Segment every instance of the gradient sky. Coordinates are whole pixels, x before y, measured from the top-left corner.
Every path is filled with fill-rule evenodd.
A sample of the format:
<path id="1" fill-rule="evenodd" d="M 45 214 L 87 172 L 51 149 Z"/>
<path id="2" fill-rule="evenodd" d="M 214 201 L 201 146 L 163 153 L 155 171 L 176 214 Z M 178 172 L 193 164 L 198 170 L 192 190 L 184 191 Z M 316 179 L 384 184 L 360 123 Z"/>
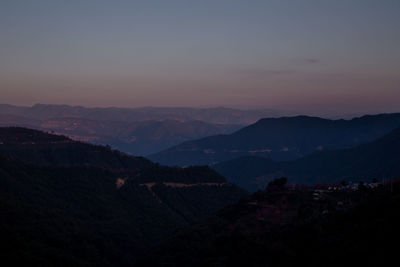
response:
<path id="1" fill-rule="evenodd" d="M 0 103 L 27 105 L 38 103 L 66 104 L 92 106 L 222 106 L 263 107 L 287 110 L 333 112 L 391 112 L 400 110 L 400 0 L 263 0 L 166 1 L 70 0 L 1 0 L 0 5 Z"/>

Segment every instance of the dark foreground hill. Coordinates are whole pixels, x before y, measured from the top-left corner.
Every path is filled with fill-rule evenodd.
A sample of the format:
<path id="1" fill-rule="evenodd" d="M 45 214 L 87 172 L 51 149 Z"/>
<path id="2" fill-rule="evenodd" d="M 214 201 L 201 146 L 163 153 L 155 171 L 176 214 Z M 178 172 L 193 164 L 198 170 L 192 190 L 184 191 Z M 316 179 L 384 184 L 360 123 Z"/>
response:
<path id="1" fill-rule="evenodd" d="M 236 205 L 226 208 L 211 218 L 188 229 L 181 231 L 173 238 L 158 247 L 143 260 L 141 266 L 283 266 L 384 266 L 397 261 L 398 253 L 398 241 L 400 237 L 400 217 L 399 213 L 400 203 L 400 186 L 398 182 L 391 185 L 382 185 L 374 189 L 363 188 L 357 191 L 320 191 L 309 188 L 298 190 L 279 190 L 258 192 Z"/>
<path id="2" fill-rule="evenodd" d="M 212 164 L 244 156 L 257 156 L 279 160 L 290 160 L 299 158 L 317 151 L 353 147 L 379 138 L 396 128 L 400 127 L 400 113 L 386 114 L 366 116 L 349 120 L 331 120 L 314 117 L 301 116 L 263 119 L 230 135 L 217 135 L 193 141 L 186 142 L 150 156 L 151 160 L 169 165 L 197 165 Z"/>
<path id="3" fill-rule="evenodd" d="M 131 266 L 139 255 L 155 244 L 173 235 L 174 231 L 205 218 L 220 209 L 236 202 L 245 195 L 244 190 L 227 183 L 223 177 L 207 167 L 173 168 L 160 166 L 145 159 L 132 157 L 108 148 L 76 142 L 64 137 L 21 128 L 2 128 L 0 133 L 0 242 L 2 262 L 17 266 Z"/>
<path id="4" fill-rule="evenodd" d="M 244 157 L 221 163 L 212 167 L 226 177 L 230 182 L 234 182 L 250 191 L 255 191 L 264 187 L 272 179 L 282 176 L 287 176 L 292 184 L 338 183 L 343 180 L 357 182 L 370 180 L 374 178 L 379 180 L 400 177 L 400 128 L 375 141 L 352 148 L 337 150 L 317 152 L 298 160 L 282 162 L 275 162 L 271 160 L 259 157 Z"/>
<path id="5" fill-rule="evenodd" d="M 72 140 L 64 136 L 51 134 L 35 130 L 17 127 L 0 127 L 0 155 L 19 159 L 27 163 L 36 165 L 53 166 L 65 166 L 69 167 L 76 166 L 87 166 L 98 167 L 106 169 L 122 169 L 137 170 L 154 165 L 151 161 L 141 157 L 134 157 L 106 147 L 97 145 L 92 145 L 85 143 Z"/>

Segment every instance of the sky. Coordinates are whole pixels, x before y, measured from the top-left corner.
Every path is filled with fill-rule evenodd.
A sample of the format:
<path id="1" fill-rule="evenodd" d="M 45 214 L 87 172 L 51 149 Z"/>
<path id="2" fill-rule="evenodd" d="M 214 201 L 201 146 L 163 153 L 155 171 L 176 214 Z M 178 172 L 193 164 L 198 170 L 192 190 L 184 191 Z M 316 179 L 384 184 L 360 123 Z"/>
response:
<path id="1" fill-rule="evenodd" d="M 300 113 L 319 112 L 400 112 L 400 1 L 396 0 L 241 0 L 130 1 L 118 0 L 0 0 L 0 103 L 19 105 L 31 105 L 36 103 L 128 107 L 153 106 L 220 106 L 296 110 Z"/>

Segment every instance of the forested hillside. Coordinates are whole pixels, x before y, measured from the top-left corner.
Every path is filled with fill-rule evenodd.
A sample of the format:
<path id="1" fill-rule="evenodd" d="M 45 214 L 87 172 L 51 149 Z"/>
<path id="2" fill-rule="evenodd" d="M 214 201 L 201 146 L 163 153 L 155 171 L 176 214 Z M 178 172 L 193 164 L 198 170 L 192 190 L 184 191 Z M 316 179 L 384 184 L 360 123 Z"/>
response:
<path id="1" fill-rule="evenodd" d="M 260 191 L 234 205 L 224 209 L 214 216 L 192 227 L 178 232 L 175 236 L 153 250 L 142 259 L 140 266 L 289 266 L 381 266 L 397 260 L 398 249 L 396 245 L 400 236 L 399 223 L 400 185 L 397 181 L 372 188 L 362 187 L 355 191 L 346 189 L 329 191 L 316 187 L 306 187 L 295 189 L 274 186 L 267 190 Z"/>
<path id="2" fill-rule="evenodd" d="M 137 158 L 103 147 L 76 142 L 64 137 L 22 128 L 0 128 L 0 223 L 2 255 L 4 262 L 12 262 L 16 265 L 59 266 L 131 266 L 137 257 L 151 246 L 173 235 L 174 231 L 205 218 L 225 206 L 236 202 L 246 194 L 244 190 L 227 183 L 223 177 L 207 167 L 173 168 L 160 166 L 142 158 Z"/>

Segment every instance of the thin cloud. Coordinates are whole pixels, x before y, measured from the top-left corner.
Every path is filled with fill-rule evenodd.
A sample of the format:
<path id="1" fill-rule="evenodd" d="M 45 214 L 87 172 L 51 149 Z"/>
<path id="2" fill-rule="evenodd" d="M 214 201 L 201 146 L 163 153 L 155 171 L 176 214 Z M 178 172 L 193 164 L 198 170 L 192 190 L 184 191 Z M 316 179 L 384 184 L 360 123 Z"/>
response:
<path id="1" fill-rule="evenodd" d="M 317 63 L 320 61 L 318 59 L 314 58 L 305 58 L 304 61 L 310 63 Z"/>
<path id="2" fill-rule="evenodd" d="M 288 70 L 284 69 L 278 70 L 280 69 L 273 70 L 275 69 L 255 68 L 246 68 L 248 69 L 243 69 L 235 70 L 234 73 L 236 75 L 240 75 L 247 78 L 256 79 L 264 78 L 266 77 L 279 76 L 291 74 L 295 71 L 291 70 Z"/>

